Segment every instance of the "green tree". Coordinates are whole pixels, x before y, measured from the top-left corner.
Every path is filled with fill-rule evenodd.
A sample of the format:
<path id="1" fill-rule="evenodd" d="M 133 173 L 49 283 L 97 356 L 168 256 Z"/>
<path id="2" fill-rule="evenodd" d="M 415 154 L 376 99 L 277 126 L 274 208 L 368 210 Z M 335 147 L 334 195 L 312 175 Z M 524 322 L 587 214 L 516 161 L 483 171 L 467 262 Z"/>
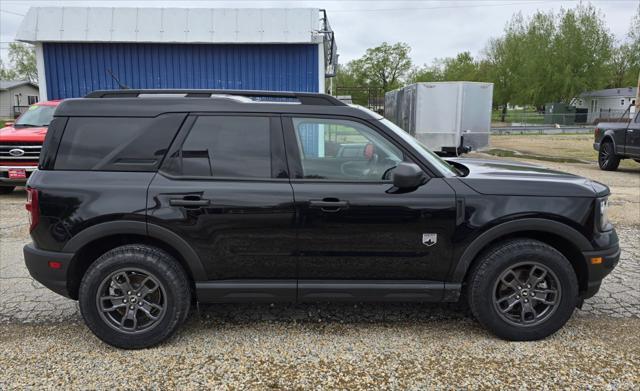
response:
<path id="1" fill-rule="evenodd" d="M 478 81 L 479 75 L 479 65 L 468 51 L 460 53 L 454 58 L 447 58 L 442 61 L 443 65 L 443 80 L 448 81 Z"/>
<path id="2" fill-rule="evenodd" d="M 9 44 L 9 58 L 13 66 L 16 73 L 20 79 L 28 80 L 34 83 L 38 83 L 35 53 L 33 46 L 21 43 L 14 42 Z"/>
<path id="3" fill-rule="evenodd" d="M 6 66 L 0 59 L 0 78 L 6 80 L 27 80 L 37 84 L 37 72 L 36 67 L 35 52 L 33 46 L 14 42 L 9 44 L 9 61 L 11 66 Z"/>
<path id="4" fill-rule="evenodd" d="M 432 65 L 430 66 L 426 64 L 421 67 L 417 67 L 411 70 L 408 76 L 408 83 L 427 82 L 435 82 L 442 81 L 444 78 L 441 65 L 437 61 Z"/>
<path id="5" fill-rule="evenodd" d="M 609 71 L 613 48 L 613 39 L 605 24 L 602 15 L 593 6 L 580 3 L 575 8 L 561 12 L 557 30 L 552 42 L 553 54 L 550 60 L 553 66 L 553 72 L 548 79 L 553 93 L 549 92 L 542 97 L 547 101 L 556 100 L 568 102 L 582 92 L 606 87 L 610 79 Z"/>
<path id="6" fill-rule="evenodd" d="M 7 68 L 2 61 L 1 59 L 0 61 L 0 79 L 5 80 L 13 80 L 20 79 L 14 69 L 10 68 Z"/>
<path id="7" fill-rule="evenodd" d="M 411 49 L 408 44 L 399 42 L 393 45 L 384 42 L 379 46 L 367 49 L 364 56 L 351 62 L 350 66 L 357 80 L 361 81 L 366 85 L 370 87 L 380 87 L 386 92 L 400 87 L 411 69 L 412 63 L 409 54 Z"/>
<path id="8" fill-rule="evenodd" d="M 625 40 L 614 51 L 611 64 L 612 81 L 610 87 L 619 87 L 634 86 L 637 84 L 640 73 L 640 6 L 639 4 L 635 14 L 632 19 L 630 27 Z"/>

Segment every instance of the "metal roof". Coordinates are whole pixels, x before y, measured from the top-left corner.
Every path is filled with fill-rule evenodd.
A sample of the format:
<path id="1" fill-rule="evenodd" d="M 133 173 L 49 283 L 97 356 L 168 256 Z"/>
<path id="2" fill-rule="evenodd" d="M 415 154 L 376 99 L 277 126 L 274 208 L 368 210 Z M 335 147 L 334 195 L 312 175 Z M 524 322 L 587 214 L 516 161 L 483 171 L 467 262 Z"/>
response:
<path id="1" fill-rule="evenodd" d="M 7 90 L 18 87 L 24 85 L 31 85 L 35 87 L 35 88 L 39 88 L 36 84 L 29 81 L 21 80 L 0 80 L 0 90 Z"/>
<path id="2" fill-rule="evenodd" d="M 599 90 L 589 91 L 581 93 L 579 97 L 583 98 L 588 97 L 635 97 L 637 93 L 637 87 L 622 87 L 620 88 L 615 88 Z"/>
<path id="3" fill-rule="evenodd" d="M 103 7 L 32 7 L 25 16 L 16 35 L 16 40 L 26 42 L 124 42 L 173 43 L 322 43 L 325 36 L 320 31 L 320 10 L 316 8 L 239 8 L 235 9 L 217 8 L 145 8 Z"/>

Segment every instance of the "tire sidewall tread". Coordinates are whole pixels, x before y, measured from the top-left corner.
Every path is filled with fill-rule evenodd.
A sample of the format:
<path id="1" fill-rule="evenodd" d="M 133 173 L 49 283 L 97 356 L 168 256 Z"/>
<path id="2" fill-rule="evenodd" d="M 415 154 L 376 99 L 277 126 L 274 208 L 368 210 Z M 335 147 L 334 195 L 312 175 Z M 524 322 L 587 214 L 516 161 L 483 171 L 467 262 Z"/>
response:
<path id="1" fill-rule="evenodd" d="M 467 298 L 473 315 L 483 326 L 502 339 L 518 341 L 526 341 L 543 339 L 559 330 L 570 318 L 578 302 L 578 282 L 576 274 L 571 264 L 559 251 L 545 243 L 531 239 L 515 239 L 495 246 L 485 253 L 481 254 L 477 264 L 472 270 L 468 280 Z M 503 320 L 497 312 L 493 304 L 494 286 L 496 280 L 502 272 L 512 265 L 525 260 L 536 261 L 551 269 L 556 275 L 562 288 L 560 303 L 553 314 L 541 324 L 529 327 L 515 326 Z"/>
<path id="2" fill-rule="evenodd" d="M 106 343 L 120 348 L 131 349 L 146 348 L 157 344 L 169 338 L 187 317 L 191 302 L 191 294 L 186 273 L 176 260 L 170 255 L 164 251 L 151 246 L 134 244 L 117 247 L 105 253 L 92 263 L 82 279 L 79 292 L 79 305 L 82 316 L 86 324 L 97 337 Z M 150 330 L 139 334 L 129 334 L 119 333 L 104 322 L 99 313 L 95 301 L 97 291 L 101 282 L 110 274 L 123 267 L 129 267 L 142 269 L 151 273 L 163 284 L 166 292 L 166 312 L 162 320 Z"/>

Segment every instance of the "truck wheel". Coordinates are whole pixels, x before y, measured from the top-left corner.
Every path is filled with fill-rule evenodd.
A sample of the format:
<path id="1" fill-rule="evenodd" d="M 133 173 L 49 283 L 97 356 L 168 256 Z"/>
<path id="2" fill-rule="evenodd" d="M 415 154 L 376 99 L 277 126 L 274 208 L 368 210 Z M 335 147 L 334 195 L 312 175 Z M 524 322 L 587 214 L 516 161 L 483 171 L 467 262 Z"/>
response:
<path id="1" fill-rule="evenodd" d="M 618 167 L 620 162 L 620 158 L 615 155 L 615 151 L 613 143 L 610 141 L 604 141 L 600 146 L 598 160 L 599 165 L 600 169 L 608 171 L 615 171 Z"/>
<path id="2" fill-rule="evenodd" d="M 554 333 L 564 325 L 571 316 L 578 302 L 578 283 L 576 275 L 570 263 L 560 252 L 548 245 L 539 241 L 527 239 L 516 239 L 497 246 L 482 255 L 468 279 L 468 301 L 474 317 L 485 327 L 500 338 L 515 341 L 525 341 L 542 339 Z"/>
<path id="3" fill-rule="evenodd" d="M 174 258 L 162 250 L 147 245 L 126 245 L 112 249 L 93 262 L 82 279 L 79 292 L 79 303 L 81 312 L 86 324 L 97 337 L 108 344 L 121 348 L 130 349 L 145 348 L 159 343 L 169 338 L 186 317 L 190 308 L 191 295 L 187 277 L 183 269 Z"/>
<path id="4" fill-rule="evenodd" d="M 0 186 L 0 194 L 8 194 L 12 192 L 15 188 L 15 186 Z"/>

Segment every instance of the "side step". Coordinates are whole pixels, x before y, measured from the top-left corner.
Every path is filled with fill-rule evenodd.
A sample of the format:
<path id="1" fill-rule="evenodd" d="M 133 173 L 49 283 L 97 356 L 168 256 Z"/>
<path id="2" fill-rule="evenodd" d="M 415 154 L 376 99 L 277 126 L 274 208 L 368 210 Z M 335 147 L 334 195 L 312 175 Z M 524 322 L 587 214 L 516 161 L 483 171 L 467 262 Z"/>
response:
<path id="1" fill-rule="evenodd" d="M 196 282 L 196 290 L 198 301 L 204 303 L 259 302 L 317 302 L 321 301 L 374 302 L 453 302 L 458 300 L 460 292 L 461 285 L 434 281 L 417 280 L 413 281 L 399 280 L 221 280 L 215 281 Z"/>

